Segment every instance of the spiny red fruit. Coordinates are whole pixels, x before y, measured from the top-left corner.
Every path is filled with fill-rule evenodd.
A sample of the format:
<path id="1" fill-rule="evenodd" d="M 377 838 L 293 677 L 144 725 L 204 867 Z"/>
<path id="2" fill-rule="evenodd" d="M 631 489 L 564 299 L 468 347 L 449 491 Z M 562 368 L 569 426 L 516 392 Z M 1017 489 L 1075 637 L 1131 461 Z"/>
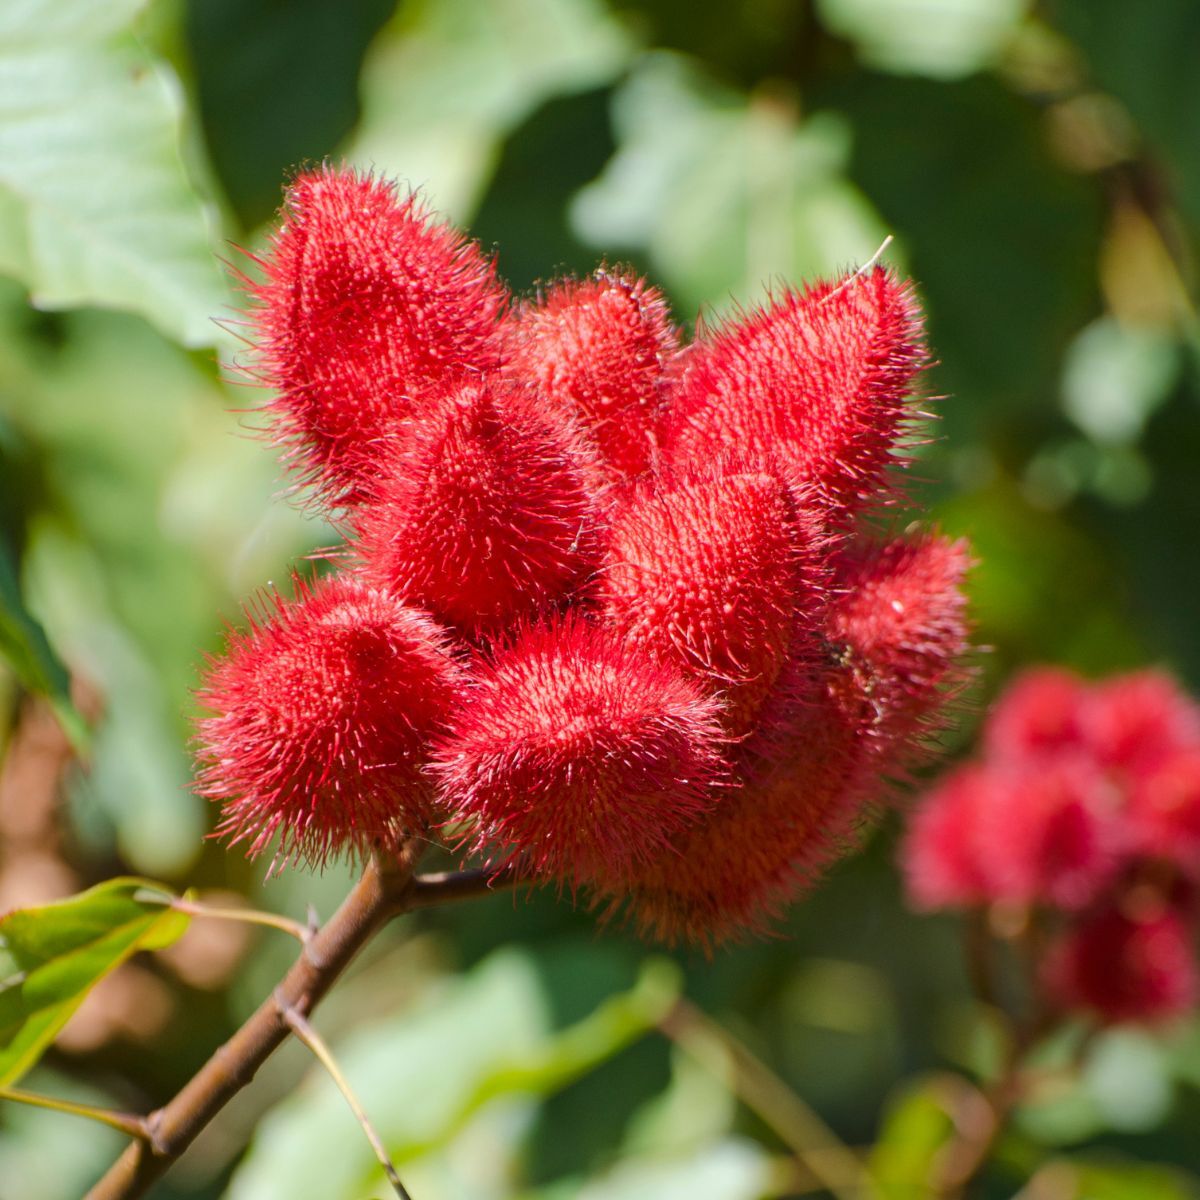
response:
<path id="1" fill-rule="evenodd" d="M 1200 879 L 1200 742 L 1192 747 L 1180 750 L 1142 771 L 1131 784 L 1128 817 L 1132 845 L 1138 854 L 1172 863 L 1191 879 Z"/>
<path id="2" fill-rule="evenodd" d="M 429 399 L 415 416 L 405 445 L 375 483 L 372 496 L 353 513 L 364 577 L 471 634 L 494 633 L 516 619 L 564 600 L 595 571 L 599 557 L 598 512 L 586 485 L 583 460 L 564 425 L 550 418 L 536 394 L 497 382 L 469 380 L 447 394 Z"/>
<path id="3" fill-rule="evenodd" d="M 672 840 L 672 854 L 657 856 L 620 891 L 602 894 L 600 902 L 610 916 L 623 908 L 642 934 L 671 943 L 686 941 L 708 948 L 725 941 L 763 932 L 789 901 L 816 881 L 829 862 L 848 849 L 866 819 L 877 776 L 861 730 L 832 696 L 812 697 L 795 716 L 790 756 L 768 764 L 754 763 L 744 752 L 739 763 L 739 781 L 703 819 Z"/>
<path id="4" fill-rule="evenodd" d="M 1086 758 L 1073 756 L 994 779 L 986 800 L 980 807 L 976 853 L 988 883 L 987 898 L 1025 904 L 1043 903 L 1078 911 L 1093 902 L 1116 878 L 1124 862 L 1123 834 L 1115 817 L 1122 796 Z"/>
<path id="5" fill-rule="evenodd" d="M 983 812 L 1002 808 L 1008 794 L 991 773 L 975 765 L 967 765 L 948 775 L 914 813 L 904 847 L 903 861 L 909 894 L 917 908 L 933 909 L 982 903 L 991 898 L 991 888 L 979 830 Z"/>
<path id="6" fill-rule="evenodd" d="M 262 378 L 279 393 L 273 404 L 276 440 L 291 447 L 291 461 L 335 503 L 357 500 L 363 479 L 373 473 L 377 447 L 399 429 L 416 395 L 448 375 L 497 367 L 501 353 L 497 321 L 507 298 L 490 261 L 458 232 L 431 219 L 414 197 L 400 198 L 392 184 L 351 171 L 326 167 L 298 175 L 286 194 L 284 223 L 274 238 L 263 282 L 253 288 Z"/>
<path id="7" fill-rule="evenodd" d="M 609 911 L 626 904 L 640 930 L 657 938 L 712 944 L 765 928 L 771 918 L 853 841 L 881 790 L 881 774 L 901 763 L 916 724 L 928 721 L 946 699 L 946 683 L 958 677 L 951 660 L 965 636 L 963 602 L 956 588 L 967 561 L 962 545 L 932 538 L 864 550 L 856 570 L 858 594 L 848 591 L 835 598 L 821 631 L 821 640 L 840 648 L 835 659 L 788 659 L 769 691 L 754 730 L 741 749 L 737 764 L 739 781 L 711 812 L 672 842 L 675 854 L 655 859 L 622 894 L 607 897 Z"/>
<path id="8" fill-rule="evenodd" d="M 831 642 L 846 645 L 862 694 L 873 709 L 875 729 L 890 746 L 911 736 L 942 711 L 964 678 L 960 660 L 968 645 L 968 624 L 962 584 L 971 562 L 967 543 L 933 535 L 921 535 L 882 543 L 856 542 L 837 563 L 836 585 L 839 593 L 831 605 L 828 627 Z"/>
<path id="9" fill-rule="evenodd" d="M 1071 672 L 1055 667 L 1039 667 L 1026 671 L 1014 681 L 994 707 L 985 730 L 985 743 L 988 754 L 1000 758 L 1016 759 L 1044 757 L 1058 751 L 1077 749 L 1086 740 L 1082 725 L 1086 693 L 1084 682 Z"/>
<path id="10" fill-rule="evenodd" d="M 553 404 L 572 415 L 593 440 L 609 481 L 633 479 L 647 471 L 655 461 L 658 424 L 679 348 L 679 338 L 660 292 L 635 276 L 599 270 L 589 281 L 565 280 L 554 285 L 538 303 L 523 306 L 511 326 L 509 371 L 516 377 L 532 381 Z"/>
<path id="11" fill-rule="evenodd" d="M 661 293 L 633 275 L 600 270 L 587 281 L 566 280 L 554 285 L 540 302 L 522 307 L 511 327 L 509 368 L 514 376 L 533 382 L 551 402 L 573 415 L 593 439 L 610 480 L 635 478 L 650 468 L 656 456 L 656 430 L 680 342 Z"/>
<path id="12" fill-rule="evenodd" d="M 790 655 L 802 655 L 811 645 L 816 614 L 824 598 L 828 541 L 818 514 L 802 506 L 784 483 L 765 470 L 727 474 L 711 471 L 652 494 L 635 497 L 614 516 L 599 590 L 605 619 L 627 639 L 666 660 L 675 661 L 726 699 L 725 725 L 735 737 L 747 732 Z"/>
<path id="13" fill-rule="evenodd" d="M 1155 770 L 1175 753 L 1190 749 L 1200 751 L 1200 707 L 1167 676 L 1157 671 L 1147 670 L 1132 673 L 1101 682 L 1092 689 L 1079 718 L 1086 737 L 1098 758 L 1105 766 L 1129 778 Z"/>
<path id="14" fill-rule="evenodd" d="M 478 674 L 446 737 L 436 749 L 433 768 L 444 804 L 457 819 L 474 822 L 474 848 L 521 855 L 543 875 L 573 884 L 593 880 L 617 883 L 639 864 L 663 851 L 668 839 L 713 805 L 726 768 L 718 703 L 678 672 L 604 629 L 573 619 L 529 628 Z"/>
<path id="15" fill-rule="evenodd" d="M 359 852 L 425 826 L 431 792 L 422 774 L 432 737 L 446 725 L 460 673 L 448 653 L 444 633 L 428 616 L 352 579 L 335 577 L 308 589 L 300 584 L 293 602 L 274 598 L 272 614 L 245 633 L 232 635 L 226 655 L 214 662 L 199 699 L 214 714 L 200 721 L 200 792 L 224 806 L 217 833 L 257 855 L 279 834 L 278 860 L 303 859 L 318 865 L 342 850 Z"/>
<path id="16" fill-rule="evenodd" d="M 1155 1021 L 1184 1012 L 1200 1000 L 1200 984 L 1194 954 L 1194 885 L 1200 874 L 1200 710 L 1166 675 L 1148 670 L 1091 684 L 1060 668 L 1038 668 L 1017 678 L 996 705 L 985 728 L 983 761 L 958 770 L 931 792 L 915 815 L 903 852 L 910 894 L 923 907 L 1004 902 L 1045 909 L 1061 930 L 1056 944 L 1042 964 L 1041 984 L 1062 1008 L 1088 1010 L 1104 1021 Z"/>
<path id="17" fill-rule="evenodd" d="M 1200 995 L 1192 933 L 1185 919 L 1167 906 L 1147 913 L 1128 913 L 1117 905 L 1107 906 L 1069 930 L 1047 962 L 1046 977 L 1049 989 L 1064 1009 L 1089 1011 L 1108 1024 L 1128 1021 L 1157 1022 L 1180 1016 L 1194 1008 Z"/>
<path id="18" fill-rule="evenodd" d="M 665 424 L 665 454 L 674 464 L 708 461 L 734 447 L 783 459 L 832 502 L 852 508 L 875 493 L 900 441 L 909 412 L 905 402 L 927 360 L 921 316 L 909 286 L 880 266 L 835 282 L 820 283 L 803 292 L 791 292 L 694 345 Z"/>

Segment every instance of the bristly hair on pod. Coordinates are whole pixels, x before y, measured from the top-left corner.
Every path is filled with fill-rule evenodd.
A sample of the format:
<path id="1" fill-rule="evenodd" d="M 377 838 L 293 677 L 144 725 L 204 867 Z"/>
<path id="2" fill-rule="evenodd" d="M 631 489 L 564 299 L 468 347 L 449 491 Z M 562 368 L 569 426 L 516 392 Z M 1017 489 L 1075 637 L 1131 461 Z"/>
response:
<path id="1" fill-rule="evenodd" d="M 877 495 L 915 413 L 906 402 L 928 360 L 921 315 L 911 287 L 885 268 L 876 266 L 836 281 L 818 283 L 801 292 L 787 291 L 768 305 L 729 324 L 692 347 L 665 421 L 664 452 L 670 463 L 704 462 L 734 446 L 783 459 L 846 517 Z"/>
<path id="2" fill-rule="evenodd" d="M 972 562 L 967 544 L 934 534 L 922 534 L 881 542 L 859 539 L 844 552 L 837 563 L 836 580 L 839 593 L 830 605 L 827 637 L 832 644 L 845 646 L 863 695 L 873 709 L 876 734 L 890 757 L 901 762 L 920 750 L 922 737 L 936 731 L 969 676 L 962 659 L 968 647 L 969 625 L 963 582 Z"/>
<path id="3" fill-rule="evenodd" d="M 726 701 L 725 724 L 734 738 L 749 733 L 763 704 L 788 660 L 816 656 L 815 636 L 828 592 L 830 543 L 822 510 L 768 469 L 719 466 L 685 473 L 654 491 L 634 495 L 614 513 L 597 591 L 605 621 L 633 643 L 683 667 Z"/>
<path id="4" fill-rule="evenodd" d="M 816 883 L 834 860 L 849 850 L 870 818 L 879 781 L 872 750 L 856 715 L 840 702 L 829 680 L 823 680 L 793 718 L 790 755 L 766 764 L 751 763 L 744 748 L 735 762 L 736 781 L 711 812 L 672 841 L 673 854 L 657 856 L 620 891 L 601 891 L 595 903 L 607 920 L 623 912 L 644 936 L 669 943 L 693 943 L 709 953 L 719 944 L 765 934 L 790 901 Z"/>
<path id="5" fill-rule="evenodd" d="M 662 293 L 631 273 L 601 269 L 584 282 L 568 279 L 553 284 L 538 302 L 522 305 L 509 323 L 509 369 L 514 376 L 533 382 L 551 403 L 574 415 L 595 445 L 605 474 L 617 482 L 637 477 L 651 468 L 657 456 L 656 436 L 667 388 L 674 375 L 681 345 Z"/>
<path id="6" fill-rule="evenodd" d="M 569 887 L 599 883 L 617 888 L 635 867 L 667 849 L 668 840 L 711 808 L 727 775 L 726 739 L 719 722 L 719 704 L 677 670 L 598 626 L 571 617 L 525 628 L 476 675 L 471 689 L 434 753 L 432 769 L 442 805 L 459 821 L 470 821 L 473 850 L 490 853 L 493 862 L 519 856 L 543 877 Z"/>
<path id="7" fill-rule="evenodd" d="M 269 407 L 273 440 L 287 449 L 287 463 L 331 505 L 348 505 L 359 499 L 362 483 L 375 475 L 382 447 L 402 424 L 416 395 L 451 375 L 498 368 L 502 351 L 499 322 L 508 300 L 490 259 L 456 230 L 433 220 L 415 196 L 399 197 L 394 184 L 351 170 L 326 166 L 297 175 L 286 193 L 283 222 L 263 263 L 264 280 L 250 286 L 258 345 L 257 376 L 278 393 Z"/>
<path id="8" fill-rule="evenodd" d="M 600 559 L 600 512 L 587 486 L 584 455 L 573 439 L 569 423 L 555 418 L 536 392 L 493 380 L 472 380 L 422 403 L 413 420 L 406 443 L 375 482 L 371 496 L 352 513 L 362 577 L 429 611 L 470 636 L 494 635 L 517 620 L 562 602 L 592 577 Z"/>
<path id="9" fill-rule="evenodd" d="M 707 948 L 744 934 L 763 932 L 788 902 L 814 883 L 870 822 L 892 776 L 899 776 L 913 751 L 916 733 L 932 724 L 955 689 L 959 669 L 953 658 L 966 639 L 966 619 L 959 586 L 968 561 L 962 544 L 934 537 L 865 546 L 841 555 L 841 589 L 819 613 L 822 642 L 839 651 L 831 659 L 787 661 L 761 707 L 756 727 L 741 747 L 735 763 L 737 783 L 713 811 L 672 841 L 675 855 L 655 859 L 622 893 L 599 897 L 607 916 L 624 909 L 644 934 L 669 941 L 689 941 Z"/>
<path id="10" fill-rule="evenodd" d="M 260 855 L 278 834 L 277 864 L 301 859 L 319 867 L 338 853 L 366 854 L 373 846 L 394 844 L 400 835 L 421 831 L 430 817 L 431 787 L 423 772 L 432 738 L 444 730 L 462 675 L 450 653 L 445 632 L 428 616 L 350 578 L 334 576 L 310 587 L 298 582 L 294 601 L 274 596 L 265 615 L 246 632 L 232 634 L 225 655 L 213 661 L 198 699 L 213 714 L 199 720 L 199 793 L 224 806 L 215 835 L 247 846 L 250 857 Z"/>

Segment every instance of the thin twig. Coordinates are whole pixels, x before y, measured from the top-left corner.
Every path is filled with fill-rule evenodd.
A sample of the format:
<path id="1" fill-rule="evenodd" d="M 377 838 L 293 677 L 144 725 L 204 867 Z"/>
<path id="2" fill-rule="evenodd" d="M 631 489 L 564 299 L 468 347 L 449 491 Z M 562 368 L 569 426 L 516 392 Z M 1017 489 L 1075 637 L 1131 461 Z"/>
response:
<path id="1" fill-rule="evenodd" d="M 479 869 L 422 874 L 413 878 L 406 910 L 410 910 L 483 896 L 504 891 L 526 883 L 535 882 L 525 864 L 517 863 L 497 870 Z"/>
<path id="2" fill-rule="evenodd" d="M 383 1142 L 372 1125 L 325 1041 L 304 1016 L 277 998 L 282 1016 L 295 1036 L 312 1052 L 336 1084 L 363 1130 L 395 1193 L 402 1200 L 413 1200 L 402 1183 Z"/>
<path id="3" fill-rule="evenodd" d="M 308 942 L 316 930 L 316 922 L 306 924 L 285 916 L 261 910 L 217 907 L 180 897 L 159 897 L 157 893 L 149 892 L 145 894 L 139 893 L 139 898 L 160 901 L 174 911 L 196 917 L 218 919 L 279 929 L 297 939 L 302 945 Z"/>
<path id="4" fill-rule="evenodd" d="M 677 1002 L 659 1025 L 663 1033 L 715 1074 L 721 1075 L 727 1063 L 733 1067 L 732 1090 L 771 1127 L 793 1151 L 803 1167 L 839 1200 L 859 1200 L 868 1193 L 868 1180 L 862 1162 L 812 1109 L 740 1040 L 683 998 Z"/>
<path id="5" fill-rule="evenodd" d="M 131 1114 L 92 1105 L 37 1094 L 14 1088 L 0 1088 L 0 1100 L 7 1100 L 29 1106 L 52 1110 L 85 1118 L 108 1126 L 136 1139 L 148 1139 L 150 1135 L 145 1119 L 135 1114 Z"/>

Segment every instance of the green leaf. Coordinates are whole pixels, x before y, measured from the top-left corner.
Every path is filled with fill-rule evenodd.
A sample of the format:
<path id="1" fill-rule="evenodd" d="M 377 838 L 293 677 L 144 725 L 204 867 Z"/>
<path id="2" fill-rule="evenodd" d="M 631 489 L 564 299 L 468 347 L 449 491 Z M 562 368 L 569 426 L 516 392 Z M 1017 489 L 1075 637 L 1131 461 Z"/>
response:
<path id="1" fill-rule="evenodd" d="M 88 737 L 86 725 L 70 700 L 68 672 L 52 648 L 42 627 L 27 610 L 22 600 L 16 575 L 6 547 L 0 543 L 0 655 L 11 667 L 22 685 L 28 690 L 48 697 L 74 745 L 81 750 L 86 748 Z"/>
<path id="2" fill-rule="evenodd" d="M 436 1170 L 440 1148 L 498 1114 L 501 1131 L 528 1122 L 538 1100 L 595 1068 L 653 1028 L 678 995 L 678 974 L 664 959 L 649 962 L 632 989 L 609 998 L 581 1021 L 553 1033 L 545 997 L 535 968 L 526 955 L 506 950 L 489 957 L 460 982 L 442 990 L 417 1011 L 400 1014 L 363 1029 L 333 1049 L 343 1071 L 414 1194 L 419 1194 L 420 1169 Z M 367 1144 L 350 1136 L 342 1097 L 322 1075 L 270 1114 L 231 1181 L 229 1200 L 276 1200 L 310 1194 L 329 1200 L 358 1200 L 377 1167 Z M 502 1132 L 497 1134 L 515 1153 L 520 1139 Z M 493 1167 L 504 1163 L 506 1157 L 492 1148 Z M 421 1164 L 410 1180 L 410 1162 Z"/>
<path id="3" fill-rule="evenodd" d="M 613 95 L 613 122 L 619 148 L 600 176 L 578 194 L 571 210 L 572 225 L 583 240 L 600 250 L 628 249 L 649 255 L 655 272 L 685 309 L 748 301 L 761 294 L 765 281 L 797 282 L 866 261 L 877 251 L 887 231 L 846 175 L 851 149 L 850 127 L 835 113 L 823 112 L 799 123 L 787 99 L 751 99 L 716 84 L 680 56 L 644 55 L 628 79 Z"/>
<path id="4" fill-rule="evenodd" d="M 821 20 L 828 29 L 852 42 L 865 63 L 901 73 L 921 74 L 943 79 L 958 78 L 988 65 L 1011 36 L 1028 8 L 1027 0 L 818 0 L 817 7 Z"/>
<path id="5" fill-rule="evenodd" d="M 8 0 L 0 9 L 0 269 L 28 285 L 35 305 L 54 309 L 92 304 L 139 312 L 167 334 L 190 346 L 213 345 L 220 335 L 210 318 L 221 313 L 228 297 L 212 251 L 206 214 L 186 176 L 179 150 L 182 103 L 178 81 L 137 43 L 129 28 L 143 0 Z"/>
<path id="6" fill-rule="evenodd" d="M 631 45 L 625 32 L 597 0 L 495 0 L 483 6 L 473 0 L 429 0 L 404 4 L 374 44 L 364 66 L 362 86 L 364 114 L 360 132 L 346 155 L 421 188 L 438 210 L 460 221 L 471 215 L 490 177 L 503 139 L 543 102 L 554 95 L 586 91 L 610 81 L 624 65 Z"/>
<path id="7" fill-rule="evenodd" d="M 937 1156 L 954 1132 L 953 1122 L 946 1112 L 945 1105 L 935 1093 L 936 1081 L 919 1084 L 904 1093 L 889 1106 L 878 1141 L 870 1155 L 869 1170 L 878 1196 L 884 1200 L 917 1200 L 928 1195 Z"/>
<path id="8" fill-rule="evenodd" d="M 161 885 L 137 878 L 117 878 L 62 901 L 40 907 L 15 910 L 0 919 L 0 1086 L 9 1086 L 33 1066 L 93 986 L 138 950 L 158 950 L 174 942 L 186 929 L 189 918 L 164 906 L 173 895 Z"/>
<path id="9" fill-rule="evenodd" d="M 575 1192 L 576 1200 L 640 1200 L 649 1196 L 657 1200 L 755 1200 L 774 1192 L 770 1159 L 762 1148 L 749 1140 L 730 1138 L 684 1155 L 671 1156 L 661 1155 L 625 1160 Z"/>

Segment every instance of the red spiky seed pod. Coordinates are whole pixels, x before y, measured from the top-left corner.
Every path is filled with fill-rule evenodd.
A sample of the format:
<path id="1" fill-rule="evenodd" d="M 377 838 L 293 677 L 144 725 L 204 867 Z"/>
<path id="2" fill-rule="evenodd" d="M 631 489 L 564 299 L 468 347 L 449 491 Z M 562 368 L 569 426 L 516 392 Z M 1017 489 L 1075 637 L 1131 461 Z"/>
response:
<path id="1" fill-rule="evenodd" d="M 966 678 L 961 659 L 968 646 L 968 624 L 963 583 L 971 564 L 968 544 L 928 533 L 882 543 L 857 542 L 838 560 L 836 578 L 838 593 L 830 607 L 827 636 L 832 643 L 845 646 L 862 695 L 873 711 L 875 729 L 889 749 L 936 725 Z"/>
<path id="2" fill-rule="evenodd" d="M 1125 862 L 1126 842 L 1119 812 L 1123 796 L 1085 756 L 1075 755 L 1030 767 L 999 779 L 980 815 L 977 850 L 992 898 L 1025 905 L 1046 904 L 1075 912 L 1093 903 L 1116 879 Z"/>
<path id="3" fill-rule="evenodd" d="M 1046 987 L 1064 1010 L 1089 1012 L 1106 1024 L 1126 1022 L 1158 1023 L 1185 1015 L 1195 1008 L 1200 994 L 1192 932 L 1183 915 L 1161 904 L 1146 912 L 1129 912 L 1117 903 L 1104 907 L 1067 931 L 1045 962 Z"/>
<path id="4" fill-rule="evenodd" d="M 1028 758 L 1043 758 L 1060 751 L 1078 751 L 1085 739 L 1081 721 L 1087 687 L 1080 678 L 1071 672 L 1057 667 L 1039 667 L 1026 670 L 1014 680 L 993 708 L 984 730 L 985 744 L 989 756 L 1012 761 Z"/>
<path id="5" fill-rule="evenodd" d="M 1135 851 L 1142 856 L 1172 863 L 1189 878 L 1200 879 L 1200 744 L 1193 748 L 1182 749 L 1140 772 L 1131 783 L 1127 818 L 1131 843 Z"/>
<path id="6" fill-rule="evenodd" d="M 829 543 L 819 510 L 804 506 L 777 476 L 763 471 L 724 474 L 717 470 L 666 486 L 662 492 L 633 497 L 614 517 L 598 589 L 605 619 L 628 640 L 679 664 L 725 698 L 725 724 L 734 737 L 746 734 L 789 658 L 809 654 L 818 613 L 825 597 Z"/>
<path id="7" fill-rule="evenodd" d="M 510 369 L 515 377 L 532 380 L 552 403 L 576 417 L 594 443 L 606 475 L 614 481 L 634 478 L 650 469 L 656 454 L 656 433 L 664 396 L 679 350 L 679 339 L 661 293 L 632 274 L 602 270 L 586 281 L 565 280 L 553 285 L 539 302 L 521 307 L 510 327 Z"/>
<path id="8" fill-rule="evenodd" d="M 402 425 L 414 397 L 450 375 L 495 368 L 500 360 L 499 318 L 507 300 L 491 261 L 457 231 L 433 220 L 414 196 L 399 198 L 393 184 L 348 170 L 325 167 L 299 175 L 287 191 L 283 220 L 264 265 L 266 278 L 252 288 L 261 378 L 278 392 L 271 406 L 274 440 L 288 448 L 288 461 L 332 503 L 352 503 L 377 469 L 380 448 Z"/>
<path id="9" fill-rule="evenodd" d="M 980 828 L 983 811 L 1001 809 L 1008 795 L 994 774 L 972 763 L 950 773 L 925 799 L 914 813 L 901 853 L 909 896 L 916 908 L 931 909 L 982 904 L 992 897 L 985 852 L 981 842 Z"/>
<path id="10" fill-rule="evenodd" d="M 849 850 L 867 819 L 879 783 L 860 723 L 822 686 L 793 716 L 789 755 L 767 764 L 752 763 L 745 751 L 740 757 L 737 782 L 701 820 L 672 840 L 671 854 L 657 856 L 620 891 L 603 893 L 597 900 L 607 918 L 623 910 L 644 936 L 669 943 L 688 942 L 709 950 L 724 942 L 764 933 L 792 899 L 816 883 L 832 861 Z"/>
<path id="11" fill-rule="evenodd" d="M 669 941 L 686 940 L 707 946 L 765 929 L 784 905 L 817 880 L 828 864 L 850 847 L 882 798 L 887 775 L 899 775 L 916 727 L 927 727 L 960 676 L 953 656 L 961 651 L 965 636 L 964 603 L 959 586 L 968 561 L 964 545 L 930 537 L 864 548 L 842 559 L 842 592 L 833 598 L 821 636 L 837 653 L 822 666 L 814 660 L 787 661 L 766 699 L 754 731 L 742 746 L 738 761 L 739 782 L 710 813 L 672 842 L 674 854 L 656 859 L 628 888 L 628 896 L 605 896 L 609 912 L 625 906 L 642 932 Z"/>
<path id="12" fill-rule="evenodd" d="M 672 400 L 664 431 L 665 454 L 673 464 L 706 462 L 734 449 L 783 459 L 839 509 L 852 509 L 875 494 L 902 438 L 909 411 L 906 400 L 927 360 L 920 313 L 910 287 L 885 268 L 877 267 L 838 281 L 817 284 L 802 292 L 788 291 L 765 308 L 743 317 L 694 345 Z"/>
<path id="13" fill-rule="evenodd" d="M 600 627 L 569 619 L 527 628 L 477 674 L 471 690 L 434 754 L 433 770 L 444 806 L 458 819 L 473 822 L 473 847 L 499 857 L 518 854 L 542 876 L 566 883 L 600 882 L 618 886 L 634 867 L 665 848 L 667 841 L 710 807 L 726 769 L 718 703 L 672 667 L 659 662 Z"/>
<path id="14" fill-rule="evenodd" d="M 443 729 L 460 679 L 443 631 L 428 616 L 352 579 L 336 576 L 310 589 L 298 583 L 295 600 L 272 599 L 273 612 L 246 632 L 233 634 L 225 655 L 213 662 L 199 699 L 214 714 L 199 721 L 199 792 L 224 806 L 216 833 L 258 856 L 278 834 L 277 861 L 302 860 L 318 865 L 342 851 L 358 853 L 424 827 L 429 815 L 430 788 L 423 771 L 432 737 Z"/>
<path id="15" fill-rule="evenodd" d="M 1121 796 L 1092 762 L 1077 755 L 1051 762 L 1012 767 L 968 765 L 955 772 L 929 794 L 914 817 L 903 855 L 911 896 L 918 907 L 929 908 L 999 902 L 1015 905 L 1046 904 L 1077 911 L 1092 903 L 1114 882 L 1125 862 L 1125 841 L 1116 813 Z"/>
<path id="16" fill-rule="evenodd" d="M 426 401 L 414 419 L 407 442 L 375 484 L 372 497 L 353 513 L 363 576 L 471 635 L 497 632 L 517 619 L 565 599 L 595 572 L 599 555 L 599 513 L 586 485 L 584 459 L 572 441 L 568 426 L 550 416 L 536 393 L 492 381 L 468 380 L 455 389 Z"/>
<path id="17" fill-rule="evenodd" d="M 1168 676 L 1160 671 L 1144 670 L 1102 681 L 1091 688 L 1079 716 L 1080 725 L 1099 762 L 1128 780 L 1153 772 L 1177 753 L 1191 750 L 1200 751 L 1200 707 Z"/>

